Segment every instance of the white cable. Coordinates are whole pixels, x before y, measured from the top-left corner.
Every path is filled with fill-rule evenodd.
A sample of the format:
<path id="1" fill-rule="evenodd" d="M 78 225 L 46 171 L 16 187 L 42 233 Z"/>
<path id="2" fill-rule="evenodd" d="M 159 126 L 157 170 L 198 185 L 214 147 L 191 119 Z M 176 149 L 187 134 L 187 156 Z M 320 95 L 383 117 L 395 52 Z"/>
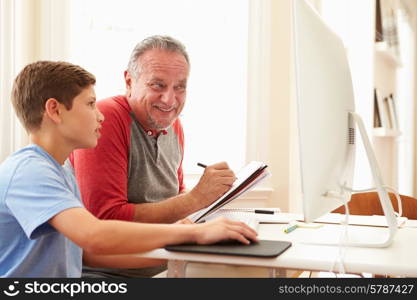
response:
<path id="1" fill-rule="evenodd" d="M 348 206 L 348 202 L 345 197 L 337 197 L 343 199 L 343 203 L 345 208 L 345 216 L 344 221 L 342 221 L 343 228 L 339 239 L 339 243 L 338 247 L 339 251 L 339 255 L 333 263 L 330 272 L 334 269 L 336 263 L 339 262 L 339 269 L 342 274 L 345 274 L 344 259 L 346 252 L 348 237 L 348 228 L 350 212 Z M 397 190 L 387 185 L 383 185 L 384 188 L 394 193 L 397 200 L 398 206 L 398 213 L 394 211 L 396 217 L 402 217 L 402 203 L 401 199 Z M 375 187 L 367 189 L 357 190 L 352 189 L 345 186 L 344 185 L 344 189 L 352 193 L 360 193 L 374 191 L 377 189 Z"/>
<path id="2" fill-rule="evenodd" d="M 394 193 L 397 200 L 398 208 L 398 214 L 396 211 L 395 213 L 397 217 L 401 217 L 402 215 L 402 201 L 400 196 L 399 195 L 398 191 L 393 188 L 389 186 L 383 186 L 386 188 L 390 190 L 391 190 L 392 193 Z"/>
<path id="3" fill-rule="evenodd" d="M 343 227 L 339 237 L 338 251 L 338 255 L 334 261 L 330 269 L 330 272 L 335 272 L 333 271 L 334 269 L 337 262 L 339 267 L 338 269 L 340 274 L 345 274 L 344 257 L 345 259 L 346 249 L 346 244 L 348 236 L 347 234 L 348 230 L 349 218 L 349 214 L 348 201 L 346 201 L 346 197 L 339 197 L 343 199 L 343 204 L 345 208 L 345 218 L 342 222 Z"/>
<path id="4" fill-rule="evenodd" d="M 343 225 L 341 234 L 340 235 L 338 248 L 339 250 L 338 255 L 331 267 L 330 272 L 333 272 L 334 268 L 337 262 L 339 265 L 339 273 L 345 274 L 344 260 L 347 248 L 348 234 L 348 229 L 350 210 L 349 212 L 348 202 L 345 197 L 338 197 L 343 199 L 343 204 L 345 208 L 345 217 L 341 224 Z M 383 185 L 384 188 L 394 193 L 397 200 L 398 206 L 398 213 L 394 212 L 398 218 L 402 215 L 402 203 L 401 199 L 397 190 L 387 185 Z M 357 190 L 352 189 L 345 186 L 344 187 L 345 190 L 351 193 L 361 193 L 375 191 L 376 189 L 375 187 L 367 189 Z"/>

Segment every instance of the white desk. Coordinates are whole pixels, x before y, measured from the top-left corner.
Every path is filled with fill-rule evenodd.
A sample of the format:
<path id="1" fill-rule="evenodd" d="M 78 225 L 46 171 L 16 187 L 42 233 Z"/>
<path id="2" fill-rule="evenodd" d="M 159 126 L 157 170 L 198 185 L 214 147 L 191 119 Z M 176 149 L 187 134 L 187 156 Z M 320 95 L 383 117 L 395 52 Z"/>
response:
<path id="1" fill-rule="evenodd" d="M 269 275 L 272 277 L 285 275 L 285 270 L 304 270 L 341 272 L 340 253 L 344 251 L 343 265 L 345 273 L 366 273 L 413 277 L 417 277 L 417 228 L 399 228 L 392 245 L 386 248 L 367 248 L 330 246 L 306 244 L 306 242 L 322 239 L 328 242 L 337 241 L 344 226 L 327 224 L 318 229 L 304 228 L 299 228 L 288 234 L 282 231 L 288 225 L 282 224 L 260 224 L 259 229 L 259 239 L 280 240 L 292 241 L 292 246 L 277 258 L 256 258 L 233 256 L 173 252 L 160 249 L 138 254 L 142 257 L 168 259 L 168 277 L 182 277 L 186 275 L 186 262 L 196 262 L 248 266 L 264 267 L 270 270 Z M 359 235 L 366 241 L 388 230 L 385 228 L 359 226 L 350 226 L 349 231 Z"/>

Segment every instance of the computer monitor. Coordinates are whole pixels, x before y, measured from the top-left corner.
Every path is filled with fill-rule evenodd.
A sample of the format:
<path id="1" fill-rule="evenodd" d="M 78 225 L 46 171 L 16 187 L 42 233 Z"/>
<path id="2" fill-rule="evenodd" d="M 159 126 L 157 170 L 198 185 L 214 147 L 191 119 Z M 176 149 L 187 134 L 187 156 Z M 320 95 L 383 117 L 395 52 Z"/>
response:
<path id="1" fill-rule="evenodd" d="M 298 126 L 299 132 L 299 144 L 303 209 L 305 221 L 311 222 L 342 205 L 350 200 L 353 182 L 355 150 L 356 143 L 355 130 L 357 125 L 366 151 L 373 177 L 389 227 L 389 233 L 386 239 L 371 244 L 371 246 L 386 246 L 391 244 L 397 225 L 391 202 L 384 187 L 374 153 L 361 118 L 355 113 L 354 96 L 351 75 L 344 45 L 342 41 L 325 23 L 312 7 L 304 0 L 292 1 L 294 54 Z M 362 247 L 368 243 L 357 243 Z"/>

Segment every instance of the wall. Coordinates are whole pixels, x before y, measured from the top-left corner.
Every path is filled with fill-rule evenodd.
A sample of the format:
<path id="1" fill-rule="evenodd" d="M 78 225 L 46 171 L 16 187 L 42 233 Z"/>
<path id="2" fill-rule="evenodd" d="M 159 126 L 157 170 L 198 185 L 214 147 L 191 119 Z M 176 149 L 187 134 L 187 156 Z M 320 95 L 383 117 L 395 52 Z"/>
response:
<path id="1" fill-rule="evenodd" d="M 269 117 L 271 121 L 269 139 L 270 143 L 270 149 L 269 158 L 271 171 L 273 175 L 271 180 L 273 189 L 274 189 L 270 203 L 276 204 L 284 211 L 290 210 L 290 193 L 289 189 L 290 181 L 290 144 L 291 144 L 290 121 L 291 103 L 293 103 L 293 81 L 291 78 L 292 53 L 291 48 L 291 5 L 290 1 L 272 1 L 271 12 L 271 68 L 270 72 L 271 84 L 271 91 Z"/>

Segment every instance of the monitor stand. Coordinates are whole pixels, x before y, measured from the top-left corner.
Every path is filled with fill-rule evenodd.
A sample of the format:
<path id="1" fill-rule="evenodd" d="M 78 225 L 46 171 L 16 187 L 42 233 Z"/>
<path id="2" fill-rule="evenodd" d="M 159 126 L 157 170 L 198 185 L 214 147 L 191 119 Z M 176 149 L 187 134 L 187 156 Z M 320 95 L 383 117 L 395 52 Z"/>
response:
<path id="1" fill-rule="evenodd" d="M 347 226 L 346 236 L 341 238 L 337 241 L 334 240 L 330 241 L 325 237 L 313 234 L 312 238 L 316 241 L 312 242 L 305 242 L 308 244 L 314 244 L 338 246 L 357 247 L 363 247 L 380 248 L 387 247 L 392 244 L 395 235 L 398 228 L 397 221 L 391 201 L 387 192 L 384 187 L 382 178 L 376 158 L 362 119 L 359 114 L 353 112 L 349 112 L 349 119 L 353 120 L 353 124 L 357 124 L 364 147 L 365 148 L 372 175 L 383 211 L 385 216 L 388 227 L 387 229 L 383 228 L 369 227 L 360 226 L 360 228 Z"/>

